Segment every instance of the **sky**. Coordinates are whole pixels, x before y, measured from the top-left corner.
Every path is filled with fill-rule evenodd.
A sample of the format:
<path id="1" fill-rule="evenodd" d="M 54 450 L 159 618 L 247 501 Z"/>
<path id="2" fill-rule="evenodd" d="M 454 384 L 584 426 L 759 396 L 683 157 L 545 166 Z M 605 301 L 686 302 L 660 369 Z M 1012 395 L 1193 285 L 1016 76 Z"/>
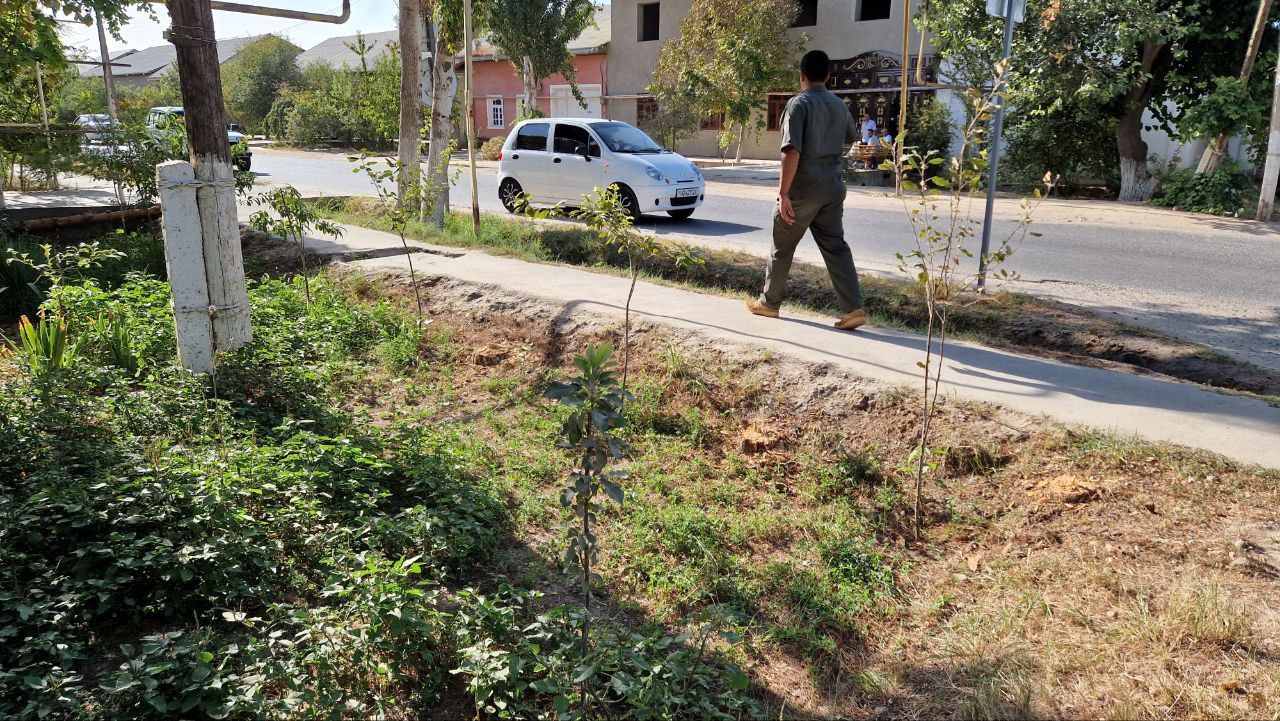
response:
<path id="1" fill-rule="evenodd" d="M 368 33 L 394 29 L 396 25 L 397 0 L 351 0 L 351 18 L 341 25 L 218 11 L 213 12 L 215 33 L 219 39 L 273 33 L 282 35 L 305 50 L 330 37 L 354 34 L 358 31 Z M 142 10 L 135 10 L 130 21 L 121 27 L 122 40 L 108 36 L 108 47 L 111 54 L 128 49 L 141 49 L 166 43 L 161 33 L 169 24 L 167 9 L 163 5 L 154 4 L 157 19 L 150 18 Z M 99 57 L 96 28 L 73 24 L 64 24 L 62 32 L 63 41 L 69 50 L 78 49 L 91 59 Z M 245 4 L 337 14 L 341 11 L 341 0 L 239 0 Z"/>

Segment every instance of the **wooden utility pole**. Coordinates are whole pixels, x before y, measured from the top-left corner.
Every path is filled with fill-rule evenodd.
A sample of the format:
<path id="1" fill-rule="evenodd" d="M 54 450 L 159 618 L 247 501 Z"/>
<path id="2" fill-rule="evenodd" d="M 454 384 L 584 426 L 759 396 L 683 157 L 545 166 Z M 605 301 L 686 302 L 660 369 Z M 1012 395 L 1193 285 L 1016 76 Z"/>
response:
<path id="1" fill-rule="evenodd" d="M 1277 180 L 1280 175 L 1280 56 L 1278 56 L 1274 87 L 1266 158 L 1262 186 L 1259 199 L 1256 220 L 1267 221 L 1272 217 L 1277 189 Z"/>
<path id="2" fill-rule="evenodd" d="M 1242 67 L 1240 78 L 1243 86 L 1247 86 L 1259 49 L 1269 16 L 1272 0 L 1259 0 L 1259 6 L 1253 30 Z M 1225 134 L 1221 134 L 1208 143 L 1197 168 L 1197 173 L 1210 173 L 1218 167 L 1225 152 L 1230 138 Z"/>
<path id="3" fill-rule="evenodd" d="M 399 0 L 399 35 L 401 62 L 398 169 L 397 180 L 399 202 L 411 209 L 417 208 L 422 194 L 420 190 L 421 174 L 420 142 L 422 126 L 422 76 L 421 71 L 422 9 L 421 0 Z"/>
<path id="4" fill-rule="evenodd" d="M 101 63 L 108 111 L 113 123 L 118 120 L 118 109 L 114 81 L 107 44 L 105 29 L 99 14 L 95 13 L 95 19 L 100 49 Z"/>
<path id="5" fill-rule="evenodd" d="M 465 46 L 464 57 L 467 146 L 468 150 L 471 196 L 471 209 L 473 237 L 478 237 L 480 226 L 475 149 L 475 134 L 473 79 L 472 0 L 463 0 L 464 20 L 464 34 Z"/>
<path id="6" fill-rule="evenodd" d="M 190 158 L 193 165 L 208 287 L 209 308 L 203 309 L 175 308 L 175 312 L 207 312 L 212 318 L 215 350 L 229 350 L 241 347 L 252 339 L 236 208 L 235 183 L 224 111 L 220 73 L 210 0 L 169 0 L 168 7 L 173 22 L 165 37 L 175 46 Z"/>

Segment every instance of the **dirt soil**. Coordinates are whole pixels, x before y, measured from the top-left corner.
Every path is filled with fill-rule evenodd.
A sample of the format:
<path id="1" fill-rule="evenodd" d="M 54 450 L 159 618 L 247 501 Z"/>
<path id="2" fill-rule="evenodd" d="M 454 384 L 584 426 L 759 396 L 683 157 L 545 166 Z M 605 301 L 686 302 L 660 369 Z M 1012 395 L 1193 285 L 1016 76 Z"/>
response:
<path id="1" fill-rule="evenodd" d="M 1068 718 L 1271 717 L 1280 706 L 1280 531 L 1273 511 L 1280 503 L 1280 474 L 1246 468 L 1210 454 L 1109 438 L 951 399 L 940 410 L 930 447 L 938 448 L 937 469 L 925 479 L 921 538 L 911 530 L 912 460 L 922 418 L 914 390 L 880 390 L 828 367 L 802 364 L 757 350 L 725 347 L 642 323 L 634 334 L 632 378 L 657 382 L 658 412 L 663 419 L 705 418 L 700 444 L 670 456 L 639 443 L 631 466 L 637 476 L 657 468 L 671 488 L 641 491 L 647 503 L 679 498 L 705 509 L 734 528 L 722 549 L 751 574 L 785 561 L 797 573 L 822 564 L 812 550 L 824 527 L 813 519 L 843 516 L 864 524 L 877 552 L 892 560 L 895 591 L 852 619 L 822 621 L 821 631 L 834 645 L 821 651 L 772 634 L 818 600 L 775 590 L 762 592 L 745 648 L 752 689 L 774 719 Z M 478 442 L 494 444 L 522 474 L 541 461 L 508 433 L 536 408 L 548 373 L 571 367 L 573 355 L 589 344 L 618 339 L 621 317 L 566 311 L 532 299 L 439 279 L 423 285 L 431 336 L 449 343 L 422 348 L 426 367 L 448 375 L 427 384 L 391 378 L 370 379 L 351 398 L 383 424 L 418 412 L 435 422 L 462 423 Z M 511 489 L 519 543 L 487 571 L 535 580 L 550 602 L 573 602 L 556 567 L 559 471 L 527 490 Z M 610 615 L 620 623 L 677 622 L 691 607 L 674 605 L 633 575 L 630 555 L 653 547 L 620 545 L 628 530 L 619 516 L 611 514 L 602 538 Z M 1067 347 L 1078 342 L 1123 355 L 1140 332 L 1113 346 L 1099 329 L 1064 309 L 1054 332 L 1028 320 L 1025 333 Z M 339 263 L 330 269 L 359 298 L 414 303 L 405 280 L 372 278 Z M 246 239 L 247 262 L 258 272 L 284 276 L 300 268 L 296 248 L 253 237 Z M 813 478 L 852 457 L 873 460 L 875 482 L 846 481 L 816 492 Z M 682 569 L 691 559 L 671 555 L 668 566 Z"/>
<path id="2" fill-rule="evenodd" d="M 876 546 L 897 561 L 897 593 L 850 624 L 826 628 L 837 646 L 822 654 L 770 639 L 768 629 L 796 610 L 794 598 L 772 599 L 749 643 L 753 689 L 775 718 L 1130 718 L 1271 716 L 1280 702 L 1280 530 L 1273 512 L 1280 500 L 1280 475 L 1240 467 L 1219 457 L 1162 446 L 1124 442 L 1032 421 L 994 408 L 950 401 L 936 423 L 935 445 L 946 452 L 925 486 L 923 537 L 914 539 L 907 500 L 885 507 L 872 487 L 839 489 L 841 512 L 871 519 Z M 643 325 L 636 335 L 634 377 L 666 377 L 662 413 L 676 417 L 695 409 L 712 418 L 706 446 L 693 457 L 655 460 L 674 471 L 684 461 L 702 465 L 678 492 L 697 498 L 711 497 L 736 463 L 767 473 L 768 482 L 746 486 L 725 517 L 767 515 L 782 521 L 762 536 L 730 542 L 732 553 L 756 569 L 786 557 L 804 559 L 812 539 L 803 514 L 826 512 L 802 483 L 806 467 L 837 463 L 844 453 L 875 454 L 888 486 L 909 497 L 912 478 L 893 469 L 909 465 L 922 415 L 910 391 L 876 391 L 829 369 L 720 347 Z M 456 358 L 448 411 L 436 418 L 461 422 L 488 414 L 519 411 L 513 401 L 493 393 L 493 378 L 514 376 L 526 392 L 538 388 L 548 369 L 564 368 L 585 344 L 616 337 L 620 319 L 589 316 L 448 281 L 437 281 L 426 289 L 432 325 L 468 351 Z M 647 596 L 625 577 L 627 560 L 605 552 L 613 612 L 623 619 L 634 609 L 661 617 L 664 600 Z M 698 366 L 696 382 L 670 370 L 672 347 Z M 548 531 L 537 525 L 520 529 L 530 548 L 544 547 Z M 539 491 L 551 505 L 560 479 L 554 478 Z M 510 571 L 527 567 L 527 556 L 512 557 Z M 364 291 L 373 299 L 387 292 L 374 285 Z M 406 298 L 402 281 L 389 293 Z"/>

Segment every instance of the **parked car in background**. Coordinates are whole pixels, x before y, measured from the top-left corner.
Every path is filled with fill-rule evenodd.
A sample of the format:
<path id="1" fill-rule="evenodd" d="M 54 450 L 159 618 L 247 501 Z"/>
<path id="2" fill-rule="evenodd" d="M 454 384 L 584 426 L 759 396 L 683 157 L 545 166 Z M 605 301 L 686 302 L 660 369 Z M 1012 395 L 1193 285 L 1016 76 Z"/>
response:
<path id="1" fill-rule="evenodd" d="M 564 204 L 572 207 L 596 188 L 617 187 L 622 204 L 634 220 L 647 212 L 665 212 L 676 218 L 689 218 L 705 199 L 705 181 L 699 168 L 686 158 L 659 145 L 640 129 L 623 122 L 584 118 L 540 118 L 523 121 L 514 127 L 503 146 L 499 161 L 499 196 L 505 207 L 514 212 L 522 195 L 527 194 L 532 203 L 542 205 Z"/>
<path id="2" fill-rule="evenodd" d="M 114 128 L 114 123 L 109 114 L 81 114 L 73 122 L 84 131 L 84 143 L 101 143 L 109 140 Z"/>
<path id="3" fill-rule="evenodd" d="M 232 161 L 236 168 L 242 171 L 250 171 L 252 160 L 252 152 L 246 141 L 248 137 L 239 131 L 239 126 L 235 124 L 228 124 L 228 139 L 231 150 Z M 162 106 L 149 109 L 147 117 L 147 125 L 149 129 L 158 130 L 180 120 L 185 124 L 185 112 L 182 107 L 174 106 Z"/>

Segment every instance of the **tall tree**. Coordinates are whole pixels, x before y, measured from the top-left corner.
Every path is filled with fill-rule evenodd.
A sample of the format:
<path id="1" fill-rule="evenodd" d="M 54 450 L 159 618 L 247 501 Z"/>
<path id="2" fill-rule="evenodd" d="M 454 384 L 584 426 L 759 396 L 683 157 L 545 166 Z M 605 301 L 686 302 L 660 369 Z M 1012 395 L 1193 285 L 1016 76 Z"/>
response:
<path id="1" fill-rule="evenodd" d="M 663 46 L 649 91 L 660 104 L 692 104 L 703 119 L 724 114 L 726 124 L 722 144 L 737 132 L 736 159 L 740 160 L 745 133 L 754 121 L 758 125 L 764 120 L 757 110 L 768 91 L 794 87 L 797 82 L 796 60 L 807 41 L 794 38 L 787 32 L 799 11 L 795 0 L 697 0 L 681 24 L 680 35 Z"/>
<path id="2" fill-rule="evenodd" d="M 1120 200 L 1141 201 L 1150 198 L 1156 186 L 1147 164 L 1148 148 L 1142 137 L 1146 113 L 1176 134 L 1185 109 L 1195 106 L 1213 89 L 1213 77 L 1237 74 L 1258 5 L 1253 2 L 1221 2 L 1214 0 L 1028 0 L 1027 21 L 1018 26 L 1015 33 L 1009 104 L 1022 123 L 1035 123 L 1040 116 L 1069 114 L 1083 126 L 1106 125 L 1112 133 L 1119 158 Z M 982 68 L 994 66 L 999 52 L 1001 20 L 985 15 L 985 0 L 958 0 L 932 5 L 928 21 L 932 42 L 955 79 L 972 83 Z"/>
<path id="3" fill-rule="evenodd" d="M 592 0 L 494 0 L 488 9 L 489 38 L 493 45 L 509 59 L 523 83 L 525 108 L 536 109 L 541 80 L 558 73 L 569 82 L 576 100 L 586 107 L 576 81 L 576 72 L 570 45 L 585 29 L 593 25 L 595 8 Z"/>
<path id="4" fill-rule="evenodd" d="M 431 56 L 431 105 L 428 130 L 429 139 L 423 209 L 424 220 L 435 227 L 443 227 L 449 203 L 449 161 L 453 147 L 451 136 L 457 84 L 455 56 L 462 46 L 462 0 L 433 0 L 426 29 L 428 46 Z M 486 17 L 487 11 L 480 10 L 480 18 Z"/>
<path id="5" fill-rule="evenodd" d="M 269 34 L 241 48 L 230 61 L 224 64 L 222 70 L 222 85 L 229 118 L 257 130 L 273 104 L 281 87 L 286 84 L 297 85 L 301 83 L 301 73 L 295 61 L 302 49 L 280 36 Z"/>
<path id="6" fill-rule="evenodd" d="M 421 50 L 423 27 L 423 8 L 421 0 L 399 0 L 399 40 L 401 60 L 401 74 L 399 100 L 400 113 L 399 124 L 399 170 L 397 179 L 398 189 L 397 202 L 407 203 L 416 208 L 421 198 L 418 188 L 421 182 L 420 153 L 419 147 L 423 120 L 422 102 Z"/>

